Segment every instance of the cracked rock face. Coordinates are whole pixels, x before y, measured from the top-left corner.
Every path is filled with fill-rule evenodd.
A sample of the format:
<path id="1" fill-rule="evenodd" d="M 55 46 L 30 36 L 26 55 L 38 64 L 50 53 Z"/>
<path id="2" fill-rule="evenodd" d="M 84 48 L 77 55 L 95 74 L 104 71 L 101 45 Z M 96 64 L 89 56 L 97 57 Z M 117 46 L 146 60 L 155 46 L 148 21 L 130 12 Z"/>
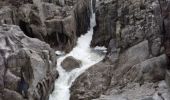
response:
<path id="1" fill-rule="evenodd" d="M 54 51 L 52 50 L 48 44 L 37 39 L 30 38 L 25 35 L 24 34 L 18 26 L 12 25 L 2 25 L 4 26 L 0 26 L 0 38 L 1 42 L 0 49 L 0 54 L 1 62 L 0 60 L 1 71 L 0 86 L 1 84 L 0 94 L 1 94 L 0 98 L 3 100 L 24 100 L 24 98 L 26 98 L 30 100 L 47 100 L 49 95 L 52 91 L 53 90 L 54 82 L 57 77 L 58 74 L 56 70 L 56 59 Z"/>
<path id="2" fill-rule="evenodd" d="M 0 62 L 0 67 L 1 71 L 0 80 L 0 100 L 23 100 L 27 99 L 32 100 L 48 100 L 49 95 L 52 91 L 54 86 L 54 82 L 57 78 L 58 74 L 56 70 L 56 57 L 53 49 L 58 50 L 62 50 L 68 53 L 76 44 L 77 39 L 81 34 L 85 34 L 89 28 L 90 23 L 91 9 L 91 0 L 0 0 Z"/>
<path id="3" fill-rule="evenodd" d="M 110 65 L 102 62 L 99 62 L 99 63 L 93 66 L 86 71 L 80 76 L 79 76 L 73 84 L 73 86 L 71 88 L 71 98 L 69 99 L 74 100 L 90 100 L 97 97 L 106 90 L 107 90 L 108 87 L 110 83 L 111 77 L 111 72 L 110 74 L 111 67 Z"/>
<path id="4" fill-rule="evenodd" d="M 101 0 L 97 3 L 96 8 L 96 16 L 97 26 L 93 29 L 95 29 L 91 46 L 101 45 L 108 46 L 109 42 L 112 38 L 116 40 L 117 42 L 117 46 L 118 46 L 125 49 L 137 44 L 147 38 L 151 44 L 152 46 L 152 43 L 155 43 L 155 39 L 159 38 L 161 31 L 160 27 L 161 23 L 161 13 L 160 11 L 158 2 L 156 1 L 148 0 L 150 1 L 136 0 L 129 0 L 125 1 L 121 0 L 117 1 L 115 0 L 111 0 L 103 1 L 105 0 Z M 152 54 L 157 54 L 155 50 Z"/>
<path id="5" fill-rule="evenodd" d="M 76 79 L 76 82 L 73 83 L 73 87 L 71 89 L 73 99 L 88 100 L 94 99 L 97 100 L 158 100 L 155 98 L 163 98 L 169 100 L 169 97 L 166 95 L 169 94 L 168 87 L 164 89 L 159 88 L 158 83 L 166 78 L 166 83 L 170 84 L 169 83 L 169 71 L 167 71 L 167 66 L 169 66 L 169 37 L 169 16 L 169 5 L 167 2 L 160 0 L 161 2 L 150 0 L 146 1 L 142 0 L 99 0 L 96 4 L 96 22 L 97 24 L 94 30 L 93 38 L 90 46 L 94 47 L 99 45 L 108 47 L 108 52 L 105 59 L 101 63 L 105 64 L 97 64 L 93 66 Z M 111 79 L 106 77 L 104 69 L 102 70 L 97 70 L 100 68 L 104 68 L 107 69 L 108 67 L 111 69 L 106 73 L 111 73 Z M 106 79 L 108 84 L 101 84 L 104 82 L 95 82 L 102 79 Z M 148 87 L 148 84 L 151 84 L 156 87 L 150 88 Z M 129 88 L 129 85 L 137 84 L 140 86 L 133 86 Z M 161 13 L 160 4 L 163 8 Z M 140 90 L 144 92 L 138 93 L 137 91 Z M 155 91 L 155 89 L 162 90 L 160 91 Z M 100 73 L 95 77 L 96 73 Z M 145 94 L 146 91 L 150 91 L 148 93 Z M 103 91 L 101 87 L 105 88 Z M 86 83 L 89 86 L 85 86 Z M 104 66 L 108 64 L 109 66 Z"/>
<path id="6" fill-rule="evenodd" d="M 97 0 L 95 5 L 95 0 L 93 0 L 93 8 L 96 13 L 96 21 L 97 25 L 95 27 L 93 37 L 91 44 L 92 47 L 99 46 L 105 46 L 108 48 L 108 52 L 104 60 L 91 67 L 78 77 L 71 88 L 71 100 L 120 100 L 154 100 L 157 98 L 161 99 L 161 98 L 169 100 L 168 93 L 169 95 L 169 88 L 165 84 L 169 85 L 170 83 L 169 65 L 170 55 L 170 37 L 169 32 L 170 20 L 169 16 L 170 8 L 169 1 L 160 0 L 160 2 L 153 0 Z M 77 38 L 88 30 L 90 22 L 91 11 L 90 8 L 90 0 L 1 0 L 0 3 L 0 100 L 48 100 L 49 95 L 53 89 L 54 85 L 54 80 L 57 78 L 58 74 L 56 70 L 56 59 L 54 51 L 51 48 L 68 52 L 76 45 Z M 78 60 L 76 64 L 77 65 L 81 64 Z M 164 79 L 166 82 L 161 83 Z M 45 42 L 49 43 L 50 45 L 46 44 Z"/>
<path id="7" fill-rule="evenodd" d="M 91 8 L 91 0 L 42 0 L 44 1 L 38 0 L 14 0 L 16 1 L 10 0 L 0 1 L 0 5 L 1 3 L 2 5 L 0 9 L 0 24 L 14 24 L 19 25 L 22 30 L 27 36 L 40 39 L 48 43 L 54 48 L 59 50 L 63 50 L 67 52 L 68 52 L 76 45 L 77 37 L 85 33 L 88 29 L 90 24 Z"/>

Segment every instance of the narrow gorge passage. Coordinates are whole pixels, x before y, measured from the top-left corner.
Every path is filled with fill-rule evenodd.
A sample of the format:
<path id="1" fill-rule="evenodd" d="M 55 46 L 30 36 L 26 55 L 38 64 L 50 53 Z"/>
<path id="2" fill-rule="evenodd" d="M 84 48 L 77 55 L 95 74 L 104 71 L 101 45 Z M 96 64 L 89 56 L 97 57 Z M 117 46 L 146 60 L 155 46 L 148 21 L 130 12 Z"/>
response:
<path id="1" fill-rule="evenodd" d="M 68 54 L 66 54 L 66 55 L 59 58 L 58 57 L 57 64 L 57 69 L 59 73 L 59 77 L 56 81 L 55 84 L 55 88 L 53 92 L 50 96 L 50 99 L 48 100 L 69 100 L 70 98 L 70 93 L 69 89 L 76 78 L 80 75 L 87 69 L 93 65 L 97 63 L 102 60 L 105 56 L 106 48 L 101 47 L 103 48 L 97 47 L 96 49 L 90 48 L 90 44 L 92 39 L 93 32 L 93 28 L 96 24 L 95 19 L 95 13 L 92 13 L 90 26 L 90 30 L 84 35 L 82 35 L 79 39 L 78 37 L 77 46 Z M 72 71 L 68 72 L 63 69 L 61 65 L 61 63 L 66 57 L 71 56 L 81 61 L 82 63 L 80 67 L 80 68 L 73 69 Z M 97 52 L 97 50 L 100 50 L 100 52 Z M 102 52 L 104 53 L 101 53 Z"/>

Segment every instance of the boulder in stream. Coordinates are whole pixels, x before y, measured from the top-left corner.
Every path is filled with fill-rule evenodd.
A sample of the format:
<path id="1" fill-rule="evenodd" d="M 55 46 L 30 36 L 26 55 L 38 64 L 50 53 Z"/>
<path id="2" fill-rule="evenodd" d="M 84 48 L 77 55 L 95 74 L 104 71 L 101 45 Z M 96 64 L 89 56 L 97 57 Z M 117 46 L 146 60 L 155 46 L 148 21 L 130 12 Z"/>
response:
<path id="1" fill-rule="evenodd" d="M 70 71 L 76 68 L 79 68 L 81 65 L 81 61 L 74 58 L 75 57 L 70 56 L 66 58 L 65 58 L 61 64 L 61 65 L 66 71 Z"/>

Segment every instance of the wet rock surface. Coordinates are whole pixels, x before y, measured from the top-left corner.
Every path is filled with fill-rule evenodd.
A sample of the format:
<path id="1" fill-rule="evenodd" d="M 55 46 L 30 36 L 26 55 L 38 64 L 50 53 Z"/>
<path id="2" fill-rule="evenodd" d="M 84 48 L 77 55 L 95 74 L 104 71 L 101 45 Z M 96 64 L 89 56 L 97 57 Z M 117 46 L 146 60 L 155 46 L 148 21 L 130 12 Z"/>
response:
<path id="1" fill-rule="evenodd" d="M 74 58 L 75 57 L 70 56 L 66 58 L 65 58 L 61 64 L 62 68 L 63 68 L 67 71 L 70 71 L 76 68 L 79 68 L 81 65 L 81 61 Z"/>

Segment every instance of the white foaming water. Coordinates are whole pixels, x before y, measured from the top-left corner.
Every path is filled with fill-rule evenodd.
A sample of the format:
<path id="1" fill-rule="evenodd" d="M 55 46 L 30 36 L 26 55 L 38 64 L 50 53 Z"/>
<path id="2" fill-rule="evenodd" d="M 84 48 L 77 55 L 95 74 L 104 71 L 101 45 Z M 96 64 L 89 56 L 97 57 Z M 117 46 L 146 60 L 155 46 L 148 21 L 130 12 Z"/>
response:
<path id="1" fill-rule="evenodd" d="M 79 39 L 78 37 L 77 45 L 70 53 L 64 56 L 60 57 L 57 61 L 57 69 L 59 73 L 59 77 L 56 81 L 55 84 L 55 88 L 53 92 L 50 96 L 50 99 L 48 100 L 69 100 L 70 98 L 70 92 L 69 88 L 70 88 L 72 84 L 79 75 L 80 75 L 87 69 L 91 66 L 102 60 L 104 58 L 105 54 L 103 54 L 96 52 L 90 48 L 90 44 L 92 39 L 93 31 L 93 27 L 96 25 L 95 20 L 95 15 L 93 12 L 90 22 L 90 30 L 84 35 L 82 35 Z M 67 72 L 62 68 L 61 63 L 66 57 L 71 56 L 72 56 L 77 59 L 80 60 L 81 60 L 82 64 L 80 68 L 77 68 L 69 72 Z"/>

